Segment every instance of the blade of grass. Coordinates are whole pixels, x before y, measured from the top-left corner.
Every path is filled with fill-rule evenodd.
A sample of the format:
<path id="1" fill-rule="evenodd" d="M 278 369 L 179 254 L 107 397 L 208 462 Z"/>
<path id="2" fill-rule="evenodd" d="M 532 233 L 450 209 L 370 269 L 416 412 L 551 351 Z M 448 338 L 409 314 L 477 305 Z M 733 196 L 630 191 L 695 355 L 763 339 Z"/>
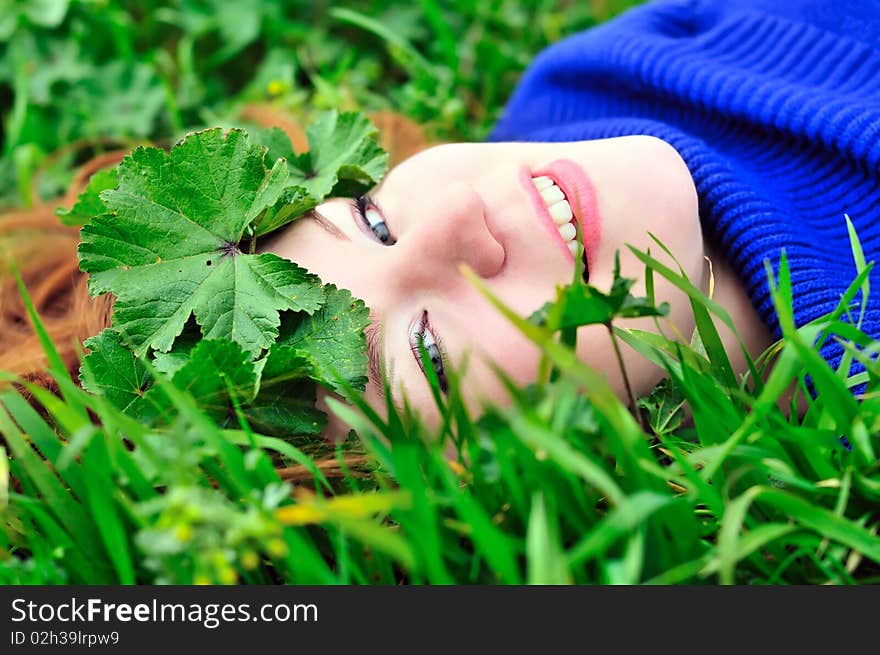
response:
<path id="1" fill-rule="evenodd" d="M 420 0 L 421 7 L 427 21 L 436 35 L 442 52 L 445 66 L 456 74 L 459 69 L 459 60 L 457 50 L 457 39 L 443 14 L 443 10 L 437 0 Z"/>
<path id="2" fill-rule="evenodd" d="M 844 214 L 852 253 L 857 272 L 860 273 L 865 270 L 869 270 L 866 264 L 864 253 L 853 224 L 848 214 Z M 859 314 L 859 318 L 856 325 L 860 330 L 864 317 L 870 291 L 870 279 L 867 275 L 859 288 L 862 293 L 862 300 Z"/>
<path id="3" fill-rule="evenodd" d="M 623 502 L 626 496 L 609 474 L 583 454 L 577 451 L 563 439 L 551 431 L 549 427 L 531 415 L 518 414 L 514 416 L 510 416 L 510 426 L 516 436 L 534 451 L 543 453 L 559 466 L 577 476 L 601 492 L 612 504 L 617 505 Z"/>
<path id="4" fill-rule="evenodd" d="M 11 262 L 12 269 L 21 297 L 31 321 L 32 325 L 49 363 L 49 369 L 58 382 L 62 390 L 62 394 L 70 409 L 87 419 L 86 411 L 73 399 L 69 397 L 61 381 L 67 381 L 72 385 L 73 381 L 62 359 L 38 315 L 15 263 Z"/>
<path id="5" fill-rule="evenodd" d="M 729 575 L 733 581 L 733 567 L 735 563 L 747 558 L 759 549 L 800 529 L 796 525 L 773 523 L 759 525 L 742 534 L 730 538 L 730 543 L 726 548 L 735 548 L 730 552 L 726 552 L 725 555 L 729 561 L 727 565 L 731 567 Z M 701 577 L 708 577 L 722 570 L 722 560 L 719 547 L 719 555 L 709 561 L 700 571 Z"/>
<path id="6" fill-rule="evenodd" d="M 604 555 L 611 546 L 622 537 L 630 533 L 645 522 L 650 516 L 675 502 L 675 498 L 647 491 L 641 491 L 628 496 L 617 506 L 590 532 L 569 549 L 567 556 L 569 569 L 573 569 L 588 561 Z"/>
<path id="7" fill-rule="evenodd" d="M 476 549 L 485 559 L 498 578 L 497 582 L 508 584 L 522 584 L 522 579 L 516 562 L 517 554 L 513 539 L 493 525 L 491 519 L 473 496 L 470 490 L 459 486 L 457 480 L 450 475 L 448 471 L 440 470 L 438 473 L 451 499 L 452 504 L 461 520 L 471 528 L 470 537 Z"/>
<path id="8" fill-rule="evenodd" d="M 455 580 L 444 564 L 443 549 L 443 540 L 439 527 L 440 522 L 436 502 L 433 497 L 433 491 L 426 483 L 420 460 L 425 455 L 421 444 L 396 443 L 392 450 L 395 478 L 400 487 L 409 491 L 412 499 L 412 506 L 405 510 L 396 510 L 392 514 L 407 535 L 418 535 L 416 555 L 422 564 L 426 575 L 432 584 L 452 584 Z M 432 458 L 428 465 L 435 467 L 447 466 L 441 455 L 435 449 L 427 455 Z"/>
<path id="9" fill-rule="evenodd" d="M 11 494 L 10 503 L 21 508 L 29 514 L 40 529 L 40 535 L 33 535 L 34 539 L 44 540 L 52 545 L 69 563 L 64 569 L 71 572 L 76 581 L 83 584 L 111 584 L 115 581 L 110 570 L 103 562 L 103 552 L 98 551 L 97 559 L 72 539 L 68 531 L 70 526 L 63 527 L 50 513 L 44 502 L 22 494 Z M 84 536 L 77 533 L 78 538 Z"/>
<path id="10" fill-rule="evenodd" d="M 7 410 L 15 421 L 47 460 L 53 464 L 61 477 L 78 497 L 83 498 L 85 493 L 85 487 L 78 470 L 59 470 L 61 456 L 63 451 L 62 442 L 58 436 L 29 403 L 24 400 L 21 395 L 13 391 L 9 391 L 0 394 L 0 403 L 6 406 Z"/>
<path id="11" fill-rule="evenodd" d="M 736 388 L 738 384 L 720 337 L 709 314 L 709 310 L 721 319 L 735 334 L 741 350 L 748 358 L 749 354 L 736 329 L 728 313 L 716 302 L 707 298 L 700 290 L 683 275 L 679 275 L 657 260 L 633 247 L 628 245 L 629 250 L 645 265 L 649 266 L 686 294 L 690 300 L 696 326 L 708 355 L 709 359 L 720 373 L 721 381 L 730 388 Z M 661 242 L 651 235 L 661 248 L 666 249 Z"/>
<path id="12" fill-rule="evenodd" d="M 378 21 L 358 11 L 341 7 L 334 7 L 329 10 L 328 16 L 332 18 L 358 27 L 374 34 L 387 44 L 393 46 L 406 53 L 407 57 L 418 66 L 415 71 L 409 71 L 413 74 L 429 73 L 434 69 L 433 65 L 420 54 L 407 40 Z"/>
<path id="13" fill-rule="evenodd" d="M 27 476 L 53 513 L 66 527 L 72 540 L 82 549 L 86 560 L 94 560 L 97 568 L 103 560 L 103 550 L 94 536 L 94 527 L 79 502 L 65 489 L 44 460 L 28 445 L 22 433 L 13 422 L 4 404 L 0 403 L 0 431 L 23 474 Z"/>
<path id="14" fill-rule="evenodd" d="M 550 518 L 545 500 L 542 493 L 539 491 L 534 493 L 528 524 L 526 539 L 527 584 L 538 585 L 571 584 L 571 577 L 568 571 L 567 562 L 560 544 L 558 531 L 554 523 Z"/>
<path id="15" fill-rule="evenodd" d="M 102 434 L 94 432 L 96 438 L 92 438 L 82 457 L 84 477 L 87 489 L 87 500 L 91 515 L 103 540 L 105 549 L 116 571 L 118 582 L 125 585 L 135 584 L 135 574 L 131 548 L 126 527 L 120 519 L 110 491 L 117 486 L 110 472 L 116 469 L 112 467 Z"/>

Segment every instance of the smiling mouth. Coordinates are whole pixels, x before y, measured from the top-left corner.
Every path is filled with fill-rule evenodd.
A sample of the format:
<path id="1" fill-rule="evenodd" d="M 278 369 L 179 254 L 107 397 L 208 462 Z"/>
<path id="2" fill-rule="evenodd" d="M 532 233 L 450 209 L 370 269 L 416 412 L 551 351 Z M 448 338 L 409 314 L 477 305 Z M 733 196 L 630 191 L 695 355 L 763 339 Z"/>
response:
<path id="1" fill-rule="evenodd" d="M 571 253 L 572 257 L 576 257 L 578 248 L 579 228 L 578 230 L 579 221 L 573 210 L 572 205 L 562 188 L 549 176 L 545 175 L 531 176 L 531 180 L 541 198 L 547 211 L 555 226 L 561 240 Z M 582 261 L 584 265 L 583 278 L 585 284 L 589 278 L 589 268 L 585 247 L 582 253 Z"/>

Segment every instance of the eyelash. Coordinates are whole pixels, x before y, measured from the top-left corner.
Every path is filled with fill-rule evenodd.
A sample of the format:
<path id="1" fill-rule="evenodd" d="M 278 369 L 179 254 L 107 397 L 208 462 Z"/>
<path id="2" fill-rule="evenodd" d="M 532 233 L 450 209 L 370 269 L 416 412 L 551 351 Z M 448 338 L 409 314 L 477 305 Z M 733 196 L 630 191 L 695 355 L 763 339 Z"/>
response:
<path id="1" fill-rule="evenodd" d="M 414 334 L 424 342 L 426 332 L 430 332 L 439 355 L 439 371 L 435 368 L 441 390 L 445 395 L 448 390 L 448 386 L 445 374 L 445 364 L 448 360 L 448 355 L 441 338 L 432 328 L 428 316 L 427 310 L 423 310 L 422 316 Z M 373 226 L 367 217 L 367 211 L 372 209 L 382 214 L 381 210 L 368 195 L 361 195 L 354 199 L 353 205 L 361 219 L 363 225 L 373 233 Z M 414 342 L 410 334 L 410 348 L 421 370 L 425 372 L 418 345 L 418 341 Z M 384 241 L 376 234 L 376 238 L 388 245 L 396 244 L 396 239 L 386 230 L 389 239 Z M 425 345 L 429 355 L 431 355 L 430 346 Z"/>
<path id="2" fill-rule="evenodd" d="M 448 361 L 447 353 L 442 340 L 439 335 L 435 333 L 431 326 L 428 316 L 427 310 L 423 310 L 422 318 L 419 323 L 420 327 L 416 329 L 415 333 L 417 340 L 420 336 L 423 344 L 425 332 L 430 332 L 434 340 L 433 346 L 437 348 L 438 354 L 440 371 L 434 370 L 438 378 L 439 387 L 445 395 L 448 391 L 448 385 L 445 373 L 445 362 Z M 411 336 L 411 351 L 415 357 L 417 362 L 424 373 L 424 369 L 418 345 L 418 340 L 414 344 Z M 428 355 L 433 359 L 429 345 L 425 345 Z"/>
<path id="3" fill-rule="evenodd" d="M 387 229 L 387 223 L 386 228 L 387 239 L 384 239 L 373 231 L 373 226 L 370 222 L 367 216 L 367 212 L 372 209 L 382 214 L 380 209 L 368 195 L 360 195 L 354 201 L 354 205 L 357 212 L 361 218 L 362 222 L 371 233 L 385 245 L 394 245 L 396 240 Z M 383 225 L 386 222 L 382 221 Z"/>

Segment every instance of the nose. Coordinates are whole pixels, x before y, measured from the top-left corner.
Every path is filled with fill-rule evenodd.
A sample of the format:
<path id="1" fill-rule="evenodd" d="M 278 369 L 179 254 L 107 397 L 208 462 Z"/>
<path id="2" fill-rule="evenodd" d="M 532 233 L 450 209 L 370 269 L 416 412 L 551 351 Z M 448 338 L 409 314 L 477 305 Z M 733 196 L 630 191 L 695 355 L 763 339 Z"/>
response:
<path id="1" fill-rule="evenodd" d="M 487 207 L 478 192 L 470 185 L 459 182 L 449 186 L 429 200 L 422 196 L 411 203 L 412 211 L 417 212 L 403 233 L 398 234 L 398 242 L 394 248 L 395 265 L 401 267 L 396 279 L 409 287 L 420 286 L 439 287 L 461 276 L 457 268 L 462 261 L 483 278 L 490 278 L 498 274 L 505 260 L 505 249 L 492 233 Z"/>

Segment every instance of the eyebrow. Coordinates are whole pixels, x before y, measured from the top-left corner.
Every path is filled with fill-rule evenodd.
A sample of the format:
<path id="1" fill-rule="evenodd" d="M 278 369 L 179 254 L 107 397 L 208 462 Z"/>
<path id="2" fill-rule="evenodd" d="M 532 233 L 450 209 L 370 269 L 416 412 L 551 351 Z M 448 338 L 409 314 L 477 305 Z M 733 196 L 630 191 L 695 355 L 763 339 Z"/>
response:
<path id="1" fill-rule="evenodd" d="M 366 337 L 367 346 L 366 350 L 369 362 L 369 377 L 374 381 L 378 395 L 383 403 L 388 403 L 382 380 L 382 368 L 387 362 L 385 355 L 384 325 L 377 313 L 371 309 L 369 315 L 369 323 L 363 330 Z M 403 416 L 405 412 L 403 407 L 392 394 L 391 401 L 398 415 Z M 394 374 L 388 374 L 389 388 L 394 389 Z"/>
<path id="2" fill-rule="evenodd" d="M 351 239 L 331 221 L 326 217 L 315 209 L 313 209 L 306 217 L 312 219 L 328 233 L 338 240 L 351 241 Z"/>
<path id="3" fill-rule="evenodd" d="M 371 309 L 369 315 L 370 322 L 364 329 L 364 333 L 366 337 L 366 350 L 369 360 L 369 377 L 374 381 L 380 398 L 385 401 L 386 397 L 382 383 L 381 370 L 381 366 L 385 361 L 385 349 L 383 329 L 383 324 L 377 313 Z"/>

